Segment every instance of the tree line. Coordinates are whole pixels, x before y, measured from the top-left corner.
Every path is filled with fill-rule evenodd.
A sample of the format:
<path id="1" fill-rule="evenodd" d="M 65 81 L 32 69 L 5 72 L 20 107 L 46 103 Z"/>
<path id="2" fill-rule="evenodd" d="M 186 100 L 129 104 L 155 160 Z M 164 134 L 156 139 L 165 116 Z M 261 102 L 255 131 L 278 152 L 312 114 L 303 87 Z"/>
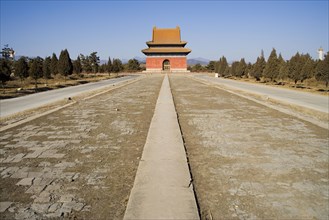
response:
<path id="1" fill-rule="evenodd" d="M 217 61 L 210 61 L 208 65 L 205 67 L 195 65 L 191 70 L 201 71 L 205 70 L 217 73 L 224 77 L 252 77 L 259 81 L 262 79 L 265 81 L 280 82 L 287 80 L 292 80 L 296 84 L 299 80 L 302 84 L 304 80 L 314 78 L 318 81 L 323 81 L 328 88 L 329 78 L 329 51 L 325 56 L 324 60 L 313 60 L 309 54 L 301 54 L 298 52 L 288 60 L 284 60 L 280 53 L 278 56 L 276 50 L 273 48 L 266 62 L 263 51 L 262 51 L 255 63 L 247 63 L 244 58 L 233 62 L 229 65 L 225 56 L 223 56 Z"/>
<path id="2" fill-rule="evenodd" d="M 120 59 L 111 60 L 110 56 L 106 63 L 100 65 L 100 59 L 96 52 L 93 52 L 89 55 L 80 54 L 75 60 L 71 60 L 68 50 L 66 48 L 60 52 L 59 59 L 55 53 L 50 56 L 45 57 L 44 59 L 40 57 L 30 58 L 22 56 L 17 61 L 2 57 L 0 60 L 0 79 L 3 87 L 7 81 L 11 80 L 13 76 L 18 78 L 22 81 L 29 77 L 34 80 L 36 89 L 39 78 L 49 79 L 58 75 L 63 76 L 65 81 L 69 75 L 75 74 L 79 75 L 83 73 L 109 73 L 107 74 L 118 73 L 124 71 L 132 72 L 141 70 L 139 61 L 135 59 L 130 59 L 127 64 L 123 65 Z"/>

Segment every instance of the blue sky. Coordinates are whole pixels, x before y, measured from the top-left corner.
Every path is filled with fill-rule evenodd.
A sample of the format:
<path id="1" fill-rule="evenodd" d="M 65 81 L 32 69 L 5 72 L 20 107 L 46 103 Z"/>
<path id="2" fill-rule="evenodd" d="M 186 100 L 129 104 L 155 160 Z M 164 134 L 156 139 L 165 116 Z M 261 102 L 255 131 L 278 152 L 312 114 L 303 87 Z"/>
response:
<path id="1" fill-rule="evenodd" d="M 262 49 L 263 49 L 267 58 L 273 47 L 287 60 L 298 51 L 302 53 L 309 53 L 312 57 L 317 58 L 317 49 L 321 46 L 328 52 L 328 1 L 194 1 L 35 1 L 1 1 L 1 48 L 5 43 L 14 48 L 18 55 L 37 56 L 45 57 L 50 55 L 54 52 L 58 55 L 62 49 L 68 48 L 71 58 L 75 59 L 80 53 L 89 54 L 96 50 L 101 59 L 116 58 L 124 58 L 128 59 L 136 56 L 145 57 L 140 51 L 148 46 L 144 43 L 152 38 L 152 27 L 166 28 L 181 26 L 182 39 L 188 42 L 186 47 L 193 50 L 188 58 L 200 57 L 217 60 L 224 55 L 229 61 L 238 60 L 243 57 L 248 61 L 254 62 Z"/>

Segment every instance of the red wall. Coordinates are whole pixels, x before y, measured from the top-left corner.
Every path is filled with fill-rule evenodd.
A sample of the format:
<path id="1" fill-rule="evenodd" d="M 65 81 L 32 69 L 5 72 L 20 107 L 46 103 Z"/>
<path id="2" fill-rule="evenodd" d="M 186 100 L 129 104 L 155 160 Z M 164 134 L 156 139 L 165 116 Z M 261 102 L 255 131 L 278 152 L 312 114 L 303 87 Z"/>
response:
<path id="1" fill-rule="evenodd" d="M 157 69 L 162 69 L 162 65 L 164 60 L 169 60 L 170 62 L 171 69 L 174 68 L 187 68 L 187 66 L 186 57 L 146 57 L 146 68 Z"/>

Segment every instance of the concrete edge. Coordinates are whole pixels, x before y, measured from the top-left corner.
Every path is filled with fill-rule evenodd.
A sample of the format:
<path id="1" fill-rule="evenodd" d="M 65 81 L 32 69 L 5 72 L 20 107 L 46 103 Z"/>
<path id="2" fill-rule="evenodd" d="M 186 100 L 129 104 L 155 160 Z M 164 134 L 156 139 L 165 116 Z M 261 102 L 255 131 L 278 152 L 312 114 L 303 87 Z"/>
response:
<path id="1" fill-rule="evenodd" d="M 192 190 L 194 195 L 195 201 L 196 204 L 199 217 L 201 220 L 201 211 L 199 202 L 195 187 L 193 182 L 194 180 L 192 171 L 190 163 L 189 155 L 187 150 L 186 143 L 184 136 L 184 135 L 180 122 L 179 114 L 177 112 L 175 98 L 172 92 L 172 87 L 170 86 L 170 89 L 172 96 L 175 111 L 177 120 L 183 143 L 184 151 L 185 151 L 186 163 L 187 163 L 190 176 L 190 182 L 188 187 Z M 168 75 L 169 85 L 172 85 L 171 84 L 171 79 L 170 75 Z"/>
<path id="2" fill-rule="evenodd" d="M 215 88 L 223 90 L 235 95 L 245 98 L 249 100 L 284 113 L 298 118 L 304 120 L 322 128 L 329 130 L 329 118 L 328 114 L 314 109 L 313 108 L 309 108 L 295 104 L 290 103 L 279 99 L 270 98 L 266 95 L 260 95 L 259 93 L 255 93 L 223 85 L 218 85 L 214 83 L 208 81 L 204 79 L 201 79 L 190 76 L 185 76 L 191 79 L 198 82 L 215 87 Z"/>
<path id="3" fill-rule="evenodd" d="M 136 82 L 144 78 L 143 76 L 140 76 L 135 79 L 125 81 L 117 83 L 119 84 L 118 86 L 112 84 L 103 88 L 96 90 L 80 94 L 72 97 L 72 98 L 76 99 L 80 97 L 82 97 L 87 94 L 87 97 L 81 99 L 84 100 L 82 101 L 90 99 L 108 92 L 118 89 Z M 77 101 L 73 101 L 73 102 L 66 104 L 63 105 L 47 111 L 40 113 L 33 114 L 23 119 L 8 125 L 3 126 L 0 128 L 0 132 L 2 132 L 20 125 L 31 121 L 43 116 L 47 115 L 65 108 L 77 103 L 79 102 Z M 1 118 L 1 120 L 5 120 L 8 118 L 15 117 L 15 115 L 21 114 L 25 112 L 29 112 L 35 110 L 48 106 L 55 103 L 59 103 L 60 106 L 62 101 L 56 101 L 50 104 L 42 105 L 38 107 L 30 109 Z M 111 88 L 106 88 L 109 87 Z"/>

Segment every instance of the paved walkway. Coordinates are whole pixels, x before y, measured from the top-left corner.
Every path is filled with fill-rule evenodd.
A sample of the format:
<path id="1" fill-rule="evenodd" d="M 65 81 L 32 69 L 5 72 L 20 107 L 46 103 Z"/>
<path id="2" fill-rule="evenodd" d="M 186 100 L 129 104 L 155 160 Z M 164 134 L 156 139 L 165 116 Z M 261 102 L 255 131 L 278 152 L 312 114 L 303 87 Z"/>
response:
<path id="1" fill-rule="evenodd" d="M 0 117 L 4 117 L 26 110 L 38 107 L 70 97 L 76 96 L 85 92 L 103 88 L 110 85 L 114 85 L 121 82 L 137 77 L 137 74 L 132 76 L 127 76 L 119 78 L 112 79 L 100 81 L 99 82 L 91 83 L 59 89 L 43 92 L 11 99 L 0 100 Z"/>
<path id="2" fill-rule="evenodd" d="M 193 190 L 193 185 L 189 183 L 191 180 L 184 147 L 178 123 L 175 109 L 169 83 L 168 76 L 165 76 L 156 105 L 155 112 L 150 125 L 149 131 L 137 172 L 133 188 L 130 195 L 124 219 L 199 219 L 199 217 Z"/>
<path id="3" fill-rule="evenodd" d="M 206 80 L 210 82 L 222 85 L 228 87 L 254 93 L 260 95 L 264 95 L 271 99 L 273 99 L 300 106 L 316 110 L 321 112 L 328 113 L 329 111 L 329 96 L 325 96 L 314 94 L 297 91 L 281 88 L 276 88 L 268 86 L 254 84 L 243 82 L 236 81 L 228 79 L 218 78 L 211 77 L 203 75 L 198 75 L 195 77 Z"/>

